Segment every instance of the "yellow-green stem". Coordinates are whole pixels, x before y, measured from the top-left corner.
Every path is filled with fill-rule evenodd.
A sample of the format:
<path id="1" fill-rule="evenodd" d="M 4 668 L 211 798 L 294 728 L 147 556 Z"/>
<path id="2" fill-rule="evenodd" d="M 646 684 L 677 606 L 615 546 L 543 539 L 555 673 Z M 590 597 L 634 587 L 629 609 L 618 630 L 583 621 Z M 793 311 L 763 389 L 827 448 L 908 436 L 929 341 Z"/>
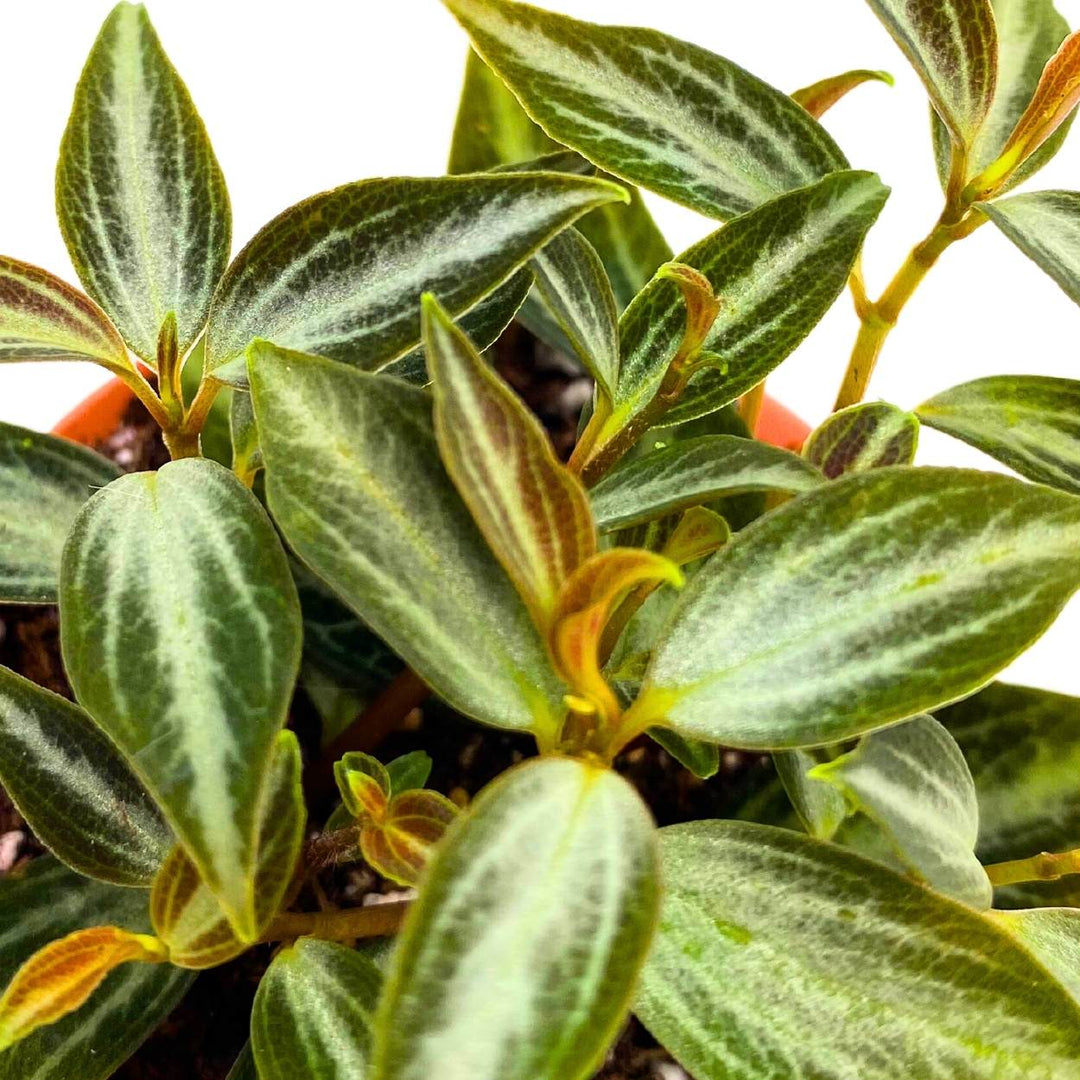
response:
<path id="1" fill-rule="evenodd" d="M 361 938 L 388 936 L 399 932 L 412 901 L 404 900 L 344 910 L 281 914 L 273 921 L 261 940 L 266 942 L 287 940 L 308 936 L 334 941 L 350 941 Z"/>
<path id="2" fill-rule="evenodd" d="M 1071 874 L 1080 873 L 1080 849 L 1074 849 L 1060 854 L 1042 853 L 1028 858 L 994 864 L 986 867 L 986 872 L 992 884 L 996 887 L 1021 883 L 1056 880 Z"/>

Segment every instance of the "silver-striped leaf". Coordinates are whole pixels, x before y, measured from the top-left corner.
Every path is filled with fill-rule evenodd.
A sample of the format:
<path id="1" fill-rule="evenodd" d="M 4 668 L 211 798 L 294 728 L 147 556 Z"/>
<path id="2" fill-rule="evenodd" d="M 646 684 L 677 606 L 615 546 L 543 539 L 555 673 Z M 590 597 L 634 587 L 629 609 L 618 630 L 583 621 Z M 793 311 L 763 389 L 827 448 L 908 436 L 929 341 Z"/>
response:
<path id="1" fill-rule="evenodd" d="M 333 358 L 366 370 L 377 370 L 415 349 L 420 340 L 419 299 L 431 291 L 456 318 L 503 283 L 549 239 L 593 207 L 629 198 L 620 186 L 594 179 L 550 172 L 454 177 L 378 179 L 349 184 L 310 198 L 283 212 L 256 234 L 228 268 L 212 306 L 207 334 L 207 370 L 220 380 L 241 384 L 245 378 L 242 355 L 253 338 L 265 338 L 282 347 Z"/>
<path id="2" fill-rule="evenodd" d="M 808 437 L 802 451 L 804 457 L 831 480 L 843 475 L 891 465 L 909 465 L 913 463 L 918 444 L 919 424 L 916 416 L 884 402 L 872 402 L 858 404 L 835 412 Z"/>
<path id="3" fill-rule="evenodd" d="M 251 1044 L 260 1080 L 360 1080 L 369 1075 L 373 1018 L 383 980 L 381 972 L 369 958 L 341 944 L 310 938 L 302 938 L 277 953 L 258 986 L 251 1018 Z"/>
<path id="4" fill-rule="evenodd" d="M 148 887 L 174 841 L 155 804 L 119 752 L 81 708 L 0 666 L 0 782 L 39 840 L 66 864 L 81 873 L 117 885 Z"/>
<path id="5" fill-rule="evenodd" d="M 894 1080 L 901 1076 L 932 1080 L 1073 1080 L 1080 1075 L 1080 1007 L 1031 953 L 989 918 L 852 853 L 788 830 L 734 821 L 700 821 L 660 830 L 665 892 L 658 935 L 644 971 L 635 1010 L 651 1032 L 697 1080 L 756 1080 L 802 1076 L 823 1080 Z"/>
<path id="6" fill-rule="evenodd" d="M 714 217 L 726 219 L 751 209 L 780 193 L 806 185 L 847 166 L 843 154 L 821 126 L 787 96 L 729 61 L 693 45 L 652 30 L 594 25 L 509 0 L 443 0 L 471 36 L 474 47 L 517 96 L 531 117 L 555 140 L 578 151 L 608 172 Z"/>
<path id="7" fill-rule="evenodd" d="M 600 480 L 589 493 L 598 527 L 605 532 L 652 520 L 687 507 L 704 504 L 720 497 L 748 492 L 779 491 L 795 493 L 813 490 L 824 482 L 819 470 L 789 451 L 733 435 L 705 435 L 664 446 L 622 463 Z"/>
<path id="8" fill-rule="evenodd" d="M 203 327 L 213 292 L 227 263 L 231 241 L 231 213 L 224 179 L 203 124 L 185 86 L 166 55 L 142 5 L 121 2 L 109 14 L 92 49 L 76 90 L 74 105 L 61 146 L 56 179 L 58 217 L 71 258 L 86 290 L 110 315 L 131 349 L 149 366 L 156 365 L 159 329 L 169 312 L 176 316 L 179 353 L 184 355 Z"/>
<path id="9" fill-rule="evenodd" d="M 122 751 L 165 814 L 176 835 L 223 906 L 241 939 L 255 938 L 255 824 L 276 734 L 283 725 L 298 666 L 301 646 L 300 611 L 286 556 L 264 509 L 232 473 L 207 459 L 185 459 L 168 463 L 157 472 L 125 475 L 94 496 L 77 517 L 64 554 L 60 586 L 61 638 L 65 666 L 79 701 Z"/>
<path id="10" fill-rule="evenodd" d="M 1080 911 L 1073 908 L 1045 908 L 991 913 L 994 920 L 1036 956 L 1064 986 L 1076 1001 L 1080 1003 Z"/>
<path id="11" fill-rule="evenodd" d="M 0 602 L 46 604 L 56 602 L 61 556 L 70 527 L 82 506 L 94 492 L 117 478 L 120 469 L 103 456 L 63 439 L 0 422 Z"/>
<path id="12" fill-rule="evenodd" d="M 561 699 L 565 689 L 552 670 L 545 647 L 515 589 L 483 539 L 443 467 L 434 436 L 430 395 L 396 380 L 364 373 L 330 360 L 293 353 L 259 341 L 250 350 L 251 388 L 266 463 L 267 499 L 273 515 L 293 550 L 431 687 L 462 713 L 495 726 L 553 732 L 565 712 Z"/>
<path id="13" fill-rule="evenodd" d="M 945 728 L 932 717 L 924 715 L 864 737 L 854 749 L 811 770 L 810 778 L 833 785 L 855 808 L 870 817 L 885 834 L 903 864 L 930 887 L 982 911 L 991 906 L 993 888 L 974 851 L 978 835 L 978 802 L 974 783 L 960 748 Z"/>
<path id="14" fill-rule="evenodd" d="M 651 943 L 659 899 L 654 828 L 648 812 L 634 790 L 614 772 L 568 758 L 550 757 L 518 766 L 487 787 L 436 848 L 395 952 L 377 1016 L 372 1080 L 421 1080 L 436 1074 L 443 1080 L 579 1080 L 592 1074 L 624 1020 L 638 972 Z"/>
<path id="15" fill-rule="evenodd" d="M 780 749 L 838 742 L 966 696 L 987 682 L 1045 631 L 1080 583 L 1080 499 L 1003 476 L 967 470 L 897 467 L 853 474 L 797 498 L 742 531 L 688 584 L 653 655 L 642 694 L 633 708 L 642 727 L 662 723 L 684 734 L 744 748 Z"/>
<path id="16" fill-rule="evenodd" d="M 112 972 L 81 1008 L 53 1024 L 40 1028 L 0 1055 L 0 1080 L 107 1080 L 174 1008 L 192 983 L 193 975 L 166 964 L 126 964 Z M 36 860 L 20 872 L 0 879 L 0 985 L 5 987 L 21 964 L 40 948 L 77 930 L 110 924 L 141 933 L 150 933 L 145 891 L 116 887 L 76 874 L 47 855 Z"/>

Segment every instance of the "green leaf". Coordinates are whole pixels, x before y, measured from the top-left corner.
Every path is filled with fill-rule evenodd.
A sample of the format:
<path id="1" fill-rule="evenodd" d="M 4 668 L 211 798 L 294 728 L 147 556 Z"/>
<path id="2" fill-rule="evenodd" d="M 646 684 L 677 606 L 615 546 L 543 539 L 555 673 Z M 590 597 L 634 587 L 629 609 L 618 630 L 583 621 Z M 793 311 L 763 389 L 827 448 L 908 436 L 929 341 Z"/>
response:
<path id="1" fill-rule="evenodd" d="M 226 469 L 203 458 L 169 462 L 157 472 L 125 475 L 92 498 L 76 520 L 64 554 L 60 591 L 62 648 L 66 668 L 78 700 L 118 746 L 154 798 L 242 938 L 255 937 L 255 832 L 259 805 L 275 737 L 284 720 L 298 666 L 301 642 L 300 612 L 286 557 L 271 523 L 251 493 Z"/>
<path id="2" fill-rule="evenodd" d="M 838 742 L 965 696 L 980 687 L 1041 635 L 1080 584 L 1080 499 L 1001 476 L 967 470 L 900 467 L 853 474 L 791 501 L 742 532 L 715 556 L 688 586 L 654 655 L 643 692 L 632 711 L 642 728 L 662 723 L 684 734 L 745 748 L 778 749 Z"/>
<path id="3" fill-rule="evenodd" d="M 810 773 L 821 760 L 811 751 L 795 749 L 774 753 L 773 760 L 777 774 L 799 818 L 809 835 L 822 840 L 832 839 L 850 812 L 843 796 L 837 789 Z"/>
<path id="4" fill-rule="evenodd" d="M 38 838 L 64 862 L 80 873 L 118 885 L 149 886 L 174 841 L 158 810 L 117 750 L 80 708 L 0 666 L 0 782 Z"/>
<path id="5" fill-rule="evenodd" d="M 256 235 L 230 265 L 213 302 L 207 334 L 207 370 L 223 381 L 243 382 L 240 356 L 254 338 L 267 338 L 280 346 L 336 359 L 366 370 L 376 370 L 413 350 L 420 341 L 419 299 L 431 291 L 456 318 L 504 282 L 550 238 L 593 207 L 628 198 L 621 187 L 594 179 L 547 173 L 516 174 L 360 181 L 308 199 L 283 212 Z M 228 372 L 222 366 L 236 359 Z"/>
<path id="6" fill-rule="evenodd" d="M 0 255 L 0 362 L 41 361 L 92 361 L 112 371 L 130 373 L 134 368 L 122 339 L 104 311 L 87 296 L 43 269 Z"/>
<path id="7" fill-rule="evenodd" d="M 372 1020 L 382 983 L 382 974 L 370 959 L 343 945 L 311 938 L 303 938 L 278 953 L 262 978 L 255 998 L 251 1023 L 251 1043 L 260 1080 L 357 1080 L 368 1075 L 372 1034 Z"/>
<path id="8" fill-rule="evenodd" d="M 609 398 L 613 396 L 618 377 L 619 356 L 618 309 L 611 285 L 597 252 L 575 228 L 569 228 L 552 240 L 535 255 L 532 262 L 538 290 L 579 359 Z"/>
<path id="9" fill-rule="evenodd" d="M 231 239 L 231 214 L 224 179 L 202 122 L 181 79 L 167 57 L 142 5 L 119 3 L 107 18 L 93 47 L 76 90 L 74 105 L 62 143 L 56 178 L 58 218 L 69 252 L 84 287 L 111 316 L 129 345 L 149 366 L 155 366 L 158 334 L 167 313 L 176 314 L 180 356 L 185 353 L 202 329 L 214 290 L 228 261 Z"/>
<path id="10" fill-rule="evenodd" d="M 430 396 L 385 376 L 368 375 L 332 361 L 290 353 L 260 341 L 251 350 L 251 384 L 267 467 L 267 496 L 272 513 L 294 551 L 437 692 L 463 714 L 501 727 L 552 729 L 561 721 L 563 688 L 552 671 L 544 645 L 514 589 L 480 534 L 441 465 L 432 426 Z"/>
<path id="11" fill-rule="evenodd" d="M 443 0 L 471 36 L 474 47 L 517 96 L 531 117 L 554 139 L 578 151 L 605 170 L 721 220 L 745 212 L 780 193 L 803 186 L 848 166 L 841 152 L 822 128 L 790 98 L 730 62 L 698 47 L 651 30 L 593 25 L 508 0 Z"/>
<path id="12" fill-rule="evenodd" d="M 432 759 L 425 751 L 416 750 L 405 754 L 389 762 L 386 767 L 390 782 L 391 794 L 396 795 L 410 790 L 423 789 L 429 778 L 432 767 Z"/>
<path id="13" fill-rule="evenodd" d="M 259 1080 L 251 1047 L 250 1039 L 245 1045 L 225 1080 Z"/>
<path id="14" fill-rule="evenodd" d="M 705 503 L 723 496 L 754 491 L 805 492 L 820 486 L 824 479 L 816 469 L 791 452 L 735 435 L 708 435 L 677 442 L 622 463 L 600 480 L 589 492 L 598 527 L 605 532 L 658 518 L 680 509 Z"/>
<path id="15" fill-rule="evenodd" d="M 721 302 L 720 312 L 704 342 L 704 350 L 719 356 L 720 370 L 704 370 L 693 378 L 681 402 L 666 414 L 664 423 L 673 424 L 697 418 L 730 403 L 764 379 L 805 338 L 843 290 L 865 234 L 879 214 L 889 191 L 869 173 L 838 173 L 808 188 L 786 194 L 723 227 L 678 256 L 678 262 L 693 267 L 707 278 Z M 613 428 L 641 410 L 652 399 L 683 338 L 687 310 L 678 286 L 658 276 L 627 310 L 619 323 L 623 356 Z"/>
<path id="16" fill-rule="evenodd" d="M 919 716 L 896 726 L 864 737 L 855 749 L 812 770 L 812 778 L 831 784 L 885 832 L 903 863 L 931 887 L 979 910 L 989 908 L 992 900 L 990 881 L 974 853 L 978 832 L 978 802 L 972 777 L 961 751 L 947 730 L 930 716 Z"/>
<path id="17" fill-rule="evenodd" d="M 253 933 L 256 937 L 266 929 L 291 893 L 294 873 L 303 841 L 306 813 L 301 784 L 302 761 L 296 735 L 288 730 L 277 733 L 256 818 Z M 156 877 L 150 897 L 150 911 L 155 932 L 168 948 L 170 961 L 177 966 L 199 969 L 215 966 L 245 952 L 251 942 L 238 937 L 223 907 L 205 882 L 191 859 L 180 846 L 175 847 Z"/>
<path id="18" fill-rule="evenodd" d="M 80 509 L 95 490 L 108 484 L 120 474 L 116 466 L 102 456 L 69 441 L 0 422 L 0 602 L 52 603 L 56 601 L 61 555 L 70 527 Z"/>
<path id="19" fill-rule="evenodd" d="M 791 831 L 732 821 L 702 821 L 660 830 L 666 890 L 657 940 L 645 968 L 635 1010 L 651 1032 L 697 1080 L 761 1080 L 764 1076 L 894 1080 L 898 1077 L 948 1077 L 952 1080 L 1046 1080 L 1076 1076 L 1080 1041 L 1080 1009 L 1043 966 L 988 917 L 923 888 L 866 859 Z"/>
<path id="20" fill-rule="evenodd" d="M 979 841 L 976 851 L 984 865 L 1028 857 L 1043 851 L 1060 852 L 1080 847 L 1080 789 L 1075 781 L 1080 772 L 1080 699 L 1037 689 L 994 683 L 977 694 L 936 714 L 957 741 L 971 770 L 979 802 Z M 1053 904 L 1080 905 L 1080 878 L 1073 876 L 1057 882 L 1032 883 L 997 890 L 996 903 L 1008 907 Z"/>
<path id="21" fill-rule="evenodd" d="M 852 90 L 867 82 L 878 81 L 892 87 L 895 83 L 893 76 L 887 72 L 863 69 L 855 69 L 836 76 L 828 77 L 793 92 L 790 96 L 813 117 L 819 118 Z"/>
<path id="22" fill-rule="evenodd" d="M 843 475 L 891 465 L 909 465 L 913 463 L 918 443 L 919 423 L 916 416 L 883 402 L 875 402 L 855 405 L 834 413 L 809 436 L 803 448 L 803 456 L 831 480 Z"/>
<path id="23" fill-rule="evenodd" d="M 352 817 L 359 819 L 368 817 L 380 820 L 385 813 L 391 790 L 391 781 L 385 766 L 371 755 L 357 751 L 350 751 L 334 764 L 334 776 L 345 806 Z"/>
<path id="24" fill-rule="evenodd" d="M 249 486 L 263 466 L 261 447 L 250 394 L 238 389 L 233 392 L 229 419 L 230 439 L 232 450 L 232 467 L 238 476 Z"/>
<path id="25" fill-rule="evenodd" d="M 450 1080 L 579 1080 L 592 1074 L 625 1018 L 637 975 L 650 944 L 659 898 L 653 823 L 633 788 L 613 772 L 571 759 L 551 757 L 514 768 L 485 789 L 436 850 L 397 946 L 376 1020 L 373 1080 L 413 1080 L 434 1075 Z"/>
<path id="26" fill-rule="evenodd" d="M 504 381 L 487 365 L 433 297 L 423 297 L 423 334 L 434 387 L 434 425 L 440 453 L 447 471 L 488 544 L 519 591 L 538 627 L 547 628 L 562 583 L 596 551 L 596 531 L 582 482 L 557 459 L 546 431 Z"/>
<path id="27" fill-rule="evenodd" d="M 981 203 L 980 208 L 1016 246 L 1051 277 L 1074 302 L 1080 305 L 1080 193 L 1065 191 L 1042 191 L 1012 196 L 1007 199 Z"/>
<path id="28" fill-rule="evenodd" d="M 1080 381 L 1023 375 L 987 377 L 954 387 L 929 400 L 917 409 L 917 415 L 926 425 L 957 438 L 994 457 L 1027 478 L 1080 495 Z"/>
<path id="29" fill-rule="evenodd" d="M 715 775 L 720 769 L 720 750 L 716 744 L 704 742 L 699 740 L 685 739 L 674 732 L 660 728 L 649 729 L 648 735 L 681 764 L 700 778 L 707 779 Z"/>
<path id="30" fill-rule="evenodd" d="M 1076 1000 L 1080 1003 L 1080 910 L 1062 909 L 1023 910 L 991 913 L 996 922 L 1035 955 Z"/>
<path id="31" fill-rule="evenodd" d="M 192 975 L 164 964 L 129 964 L 113 972 L 82 1008 L 54 1024 L 37 1030 L 0 1055 L 0 1080 L 107 1080 L 165 1018 L 191 985 Z M 79 875 L 47 856 L 33 861 L 22 873 L 9 875 L 0 881 L 0 985 L 6 985 L 23 962 L 45 944 L 78 930 L 111 923 L 139 932 L 149 932 L 145 892 L 101 883 Z"/>
<path id="32" fill-rule="evenodd" d="M 991 108 L 995 93 L 998 45 L 993 8 L 989 0 L 867 0 L 870 6 L 884 24 L 919 75 L 936 110 L 960 146 L 969 147 Z"/>

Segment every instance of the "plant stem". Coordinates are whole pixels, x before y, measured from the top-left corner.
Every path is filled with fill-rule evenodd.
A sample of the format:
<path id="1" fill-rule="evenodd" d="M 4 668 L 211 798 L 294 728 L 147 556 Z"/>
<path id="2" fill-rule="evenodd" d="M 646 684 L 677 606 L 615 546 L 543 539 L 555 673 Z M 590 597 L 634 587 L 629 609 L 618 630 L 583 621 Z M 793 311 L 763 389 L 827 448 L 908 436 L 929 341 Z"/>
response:
<path id="1" fill-rule="evenodd" d="M 1044 852 L 1026 859 L 1014 860 L 991 865 L 984 868 L 994 887 L 1028 882 L 1049 881 L 1080 872 L 1080 849 L 1074 849 L 1063 853 L 1055 854 Z"/>
<path id="2" fill-rule="evenodd" d="M 764 379 L 739 399 L 738 409 L 739 415 L 746 426 L 751 437 L 755 435 L 757 425 L 760 415 L 765 395 L 765 381 Z"/>
<path id="3" fill-rule="evenodd" d="M 944 251 L 953 243 L 969 235 L 988 219 L 975 209 L 962 211 L 960 217 L 950 208 L 946 208 L 929 235 L 912 249 L 896 275 L 876 303 L 868 300 L 858 264 L 852 276 L 852 290 L 861 325 L 841 388 L 834 407 L 834 411 L 859 403 L 863 398 L 886 338 L 896 324 L 902 310 L 926 275 Z"/>
<path id="4" fill-rule="evenodd" d="M 402 900 L 343 910 L 302 913 L 285 912 L 276 917 L 261 939 L 265 942 L 287 940 L 305 936 L 310 936 L 333 941 L 350 941 L 355 939 L 388 936 L 398 932 L 411 905 L 412 900 Z"/>

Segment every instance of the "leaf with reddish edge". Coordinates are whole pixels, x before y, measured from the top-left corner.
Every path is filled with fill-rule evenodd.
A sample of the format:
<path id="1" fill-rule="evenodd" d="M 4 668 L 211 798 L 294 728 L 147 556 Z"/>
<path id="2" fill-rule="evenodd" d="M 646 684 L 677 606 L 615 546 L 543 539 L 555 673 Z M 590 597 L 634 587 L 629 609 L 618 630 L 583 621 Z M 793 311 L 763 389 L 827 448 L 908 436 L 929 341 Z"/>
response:
<path id="1" fill-rule="evenodd" d="M 514 582 L 538 627 L 548 627 L 561 584 L 596 551 L 596 535 L 588 498 L 579 480 L 558 461 L 546 432 L 516 396 L 488 366 L 433 296 L 423 297 L 423 330 L 435 398 L 435 429 L 443 463 L 491 549 Z"/>
<path id="2" fill-rule="evenodd" d="M 882 82 L 891 87 L 895 85 L 895 80 L 889 72 L 864 69 L 855 69 L 836 76 L 825 78 L 793 92 L 790 96 L 814 118 L 819 118 L 848 93 L 857 87 L 867 82 L 874 81 Z"/>
<path id="3" fill-rule="evenodd" d="M 919 421 L 915 415 L 883 402 L 858 404 L 834 413 L 808 437 L 802 455 L 830 480 L 849 473 L 893 465 L 909 465 L 913 463 L 919 437 Z"/>
<path id="4" fill-rule="evenodd" d="M 391 801 L 384 823 L 363 828 L 360 835 L 360 849 L 364 858 L 375 871 L 401 885 L 412 886 L 417 883 L 427 863 L 431 849 L 441 838 L 458 813 L 458 808 L 445 796 L 430 790 L 406 791 Z"/>
<path id="5" fill-rule="evenodd" d="M 386 769 L 378 760 L 359 751 L 347 753 L 334 764 L 334 772 L 338 787 L 345 805 L 352 817 L 359 819 L 369 818 L 375 821 L 381 821 L 386 811 L 391 791 L 391 781 Z"/>

